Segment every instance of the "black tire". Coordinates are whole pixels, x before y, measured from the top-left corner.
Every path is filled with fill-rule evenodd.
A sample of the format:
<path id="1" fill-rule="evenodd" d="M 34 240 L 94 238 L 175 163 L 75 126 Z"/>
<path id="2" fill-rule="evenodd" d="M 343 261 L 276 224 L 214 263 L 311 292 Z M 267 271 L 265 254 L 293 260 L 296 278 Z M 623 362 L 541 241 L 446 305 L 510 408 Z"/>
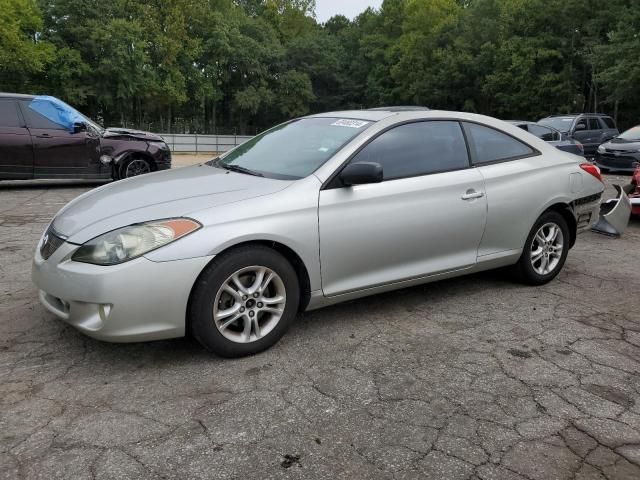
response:
<path id="1" fill-rule="evenodd" d="M 142 156 L 131 156 L 124 161 L 121 166 L 119 170 L 119 175 L 120 179 L 129 178 L 154 171 L 154 166 L 152 162 L 148 159 Z M 135 165 L 140 165 L 140 168 L 133 169 L 129 166 L 133 167 Z"/>
<path id="2" fill-rule="evenodd" d="M 256 354 L 276 344 L 289 328 L 296 317 L 299 304 L 299 282 L 295 271 L 287 259 L 273 249 L 260 245 L 254 245 L 236 249 L 215 258 L 203 271 L 194 285 L 190 300 L 187 319 L 189 330 L 199 343 L 209 351 L 223 357 L 233 358 Z M 261 338 L 248 343 L 234 342 L 223 335 L 214 322 L 214 305 L 218 291 L 235 272 L 250 266 L 266 267 L 276 273 L 282 281 L 286 294 L 284 309 L 279 321 L 271 331 Z"/>
<path id="3" fill-rule="evenodd" d="M 530 285 L 542 285 L 547 283 L 554 279 L 563 268 L 569 250 L 570 238 L 569 228 L 566 221 L 561 214 L 555 211 L 548 211 L 541 215 L 532 228 L 526 240 L 522 254 L 518 262 L 515 266 L 515 272 L 519 280 L 524 283 Z M 531 260 L 531 255 L 535 237 L 540 228 L 547 224 L 555 224 L 561 230 L 563 237 L 563 248 L 558 262 L 551 272 L 545 274 L 541 274 L 535 270 Z"/>

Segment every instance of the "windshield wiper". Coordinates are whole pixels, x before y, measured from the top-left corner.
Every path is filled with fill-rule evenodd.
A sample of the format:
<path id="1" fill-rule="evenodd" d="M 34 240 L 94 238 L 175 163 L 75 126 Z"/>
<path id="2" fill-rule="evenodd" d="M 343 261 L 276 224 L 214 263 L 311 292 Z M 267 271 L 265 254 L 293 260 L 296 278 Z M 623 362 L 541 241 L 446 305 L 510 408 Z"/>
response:
<path id="1" fill-rule="evenodd" d="M 239 173 L 242 173 L 259 177 L 264 177 L 264 175 L 260 173 L 244 167 L 236 165 L 230 164 L 221 164 L 220 162 L 219 166 L 227 170 Z"/>

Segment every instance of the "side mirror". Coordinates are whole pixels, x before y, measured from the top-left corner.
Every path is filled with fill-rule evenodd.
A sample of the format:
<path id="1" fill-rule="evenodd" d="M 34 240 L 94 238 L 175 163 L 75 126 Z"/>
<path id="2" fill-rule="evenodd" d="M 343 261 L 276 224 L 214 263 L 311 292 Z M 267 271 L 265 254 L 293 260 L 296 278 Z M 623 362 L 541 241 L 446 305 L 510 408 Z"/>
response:
<path id="1" fill-rule="evenodd" d="M 353 163 L 346 166 L 338 176 L 344 185 L 349 186 L 362 184 L 379 183 L 383 181 L 383 169 L 381 165 L 377 163 L 367 162 L 363 162 L 359 163 Z"/>
<path id="2" fill-rule="evenodd" d="M 87 129 L 87 127 L 85 123 L 79 122 L 77 122 L 73 124 L 73 133 L 77 133 L 88 130 Z"/>
<path id="3" fill-rule="evenodd" d="M 581 123 L 580 123 L 576 125 L 575 130 L 575 131 L 579 131 L 586 130 L 586 128 L 585 124 Z"/>

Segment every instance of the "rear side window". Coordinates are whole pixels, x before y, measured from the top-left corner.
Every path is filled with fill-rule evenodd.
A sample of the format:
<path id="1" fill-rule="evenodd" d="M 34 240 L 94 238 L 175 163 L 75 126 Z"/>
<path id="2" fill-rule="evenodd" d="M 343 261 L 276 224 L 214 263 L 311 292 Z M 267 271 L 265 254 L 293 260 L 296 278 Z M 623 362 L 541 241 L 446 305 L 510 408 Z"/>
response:
<path id="1" fill-rule="evenodd" d="M 589 130 L 598 130 L 602 128 L 599 123 L 597 118 L 589 118 Z"/>
<path id="2" fill-rule="evenodd" d="M 425 121 L 402 125 L 385 132 L 364 147 L 353 159 L 352 163 L 367 162 L 379 163 L 383 168 L 384 180 L 389 180 L 423 175 L 466 168 L 470 166 L 465 142 L 460 123 L 453 121 Z"/>
<path id="3" fill-rule="evenodd" d="M 549 128 L 537 125 L 529 125 L 529 132 L 541 139 L 548 142 L 555 141 L 559 140 L 559 135 L 553 130 Z"/>
<path id="4" fill-rule="evenodd" d="M 606 126 L 606 128 L 615 129 L 615 124 L 612 118 L 608 117 L 602 117 L 601 119 L 604 123 Z"/>
<path id="5" fill-rule="evenodd" d="M 21 127 L 23 126 L 18 115 L 17 106 L 13 100 L 0 100 L 0 127 Z"/>
<path id="6" fill-rule="evenodd" d="M 21 102 L 22 111 L 30 128 L 41 129 L 47 129 L 64 130 L 63 126 L 51 121 L 42 115 L 30 108 L 29 107 L 29 100 Z"/>
<path id="7" fill-rule="evenodd" d="M 520 158 L 533 155 L 535 152 L 531 147 L 512 137 L 495 129 L 472 123 L 465 123 L 465 128 L 468 134 L 468 139 L 475 154 L 474 164 L 482 164 Z"/>

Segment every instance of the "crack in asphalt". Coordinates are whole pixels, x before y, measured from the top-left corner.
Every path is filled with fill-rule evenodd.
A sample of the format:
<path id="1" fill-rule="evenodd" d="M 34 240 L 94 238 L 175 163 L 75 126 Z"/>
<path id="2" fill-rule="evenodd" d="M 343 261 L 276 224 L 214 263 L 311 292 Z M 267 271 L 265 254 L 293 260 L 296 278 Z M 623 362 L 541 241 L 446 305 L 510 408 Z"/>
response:
<path id="1" fill-rule="evenodd" d="M 191 339 L 124 345 L 104 344 L 82 336 L 47 313 L 38 302 L 28 275 L 33 248 L 49 219 L 62 204 L 86 190 L 78 187 L 2 191 L 0 272 L 0 478 L 258 478 L 483 479 L 518 478 L 527 480 L 578 479 L 591 475 L 610 480 L 640 478 L 640 304 L 637 295 L 640 284 L 640 222 L 634 221 L 623 238 L 615 240 L 588 233 L 582 236 L 570 254 L 566 268 L 555 281 L 538 289 L 512 284 L 502 273 L 490 272 L 389 293 L 304 314 L 277 346 L 259 356 L 227 361 L 207 355 Z"/>

